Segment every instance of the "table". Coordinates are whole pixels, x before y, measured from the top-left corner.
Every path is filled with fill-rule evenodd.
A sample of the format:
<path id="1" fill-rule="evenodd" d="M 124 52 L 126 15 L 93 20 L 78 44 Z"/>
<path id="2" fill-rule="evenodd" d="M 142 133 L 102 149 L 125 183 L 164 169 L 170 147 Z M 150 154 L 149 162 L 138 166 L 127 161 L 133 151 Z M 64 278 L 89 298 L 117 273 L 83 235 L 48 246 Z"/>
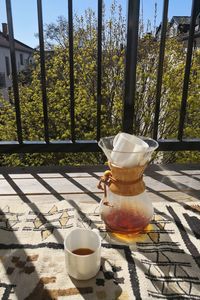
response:
<path id="1" fill-rule="evenodd" d="M 200 165 L 171 165 L 167 166 L 157 165 L 151 165 L 145 172 L 145 181 L 148 193 L 152 200 L 155 212 L 150 229 L 144 233 L 130 246 L 113 240 L 105 228 L 99 216 L 98 207 L 103 193 L 96 188 L 99 177 L 106 167 L 68 168 L 61 167 L 41 168 L 2 168 L 0 174 L 0 274 L 0 299 L 7 299 L 121 299 L 200 299 L 200 235 L 199 231 L 200 219 L 199 191 L 200 187 Z M 102 239 L 102 262 L 100 271 L 96 277 L 88 281 L 80 282 L 68 277 L 65 269 L 63 245 L 63 238 L 74 226 L 99 228 Z"/>

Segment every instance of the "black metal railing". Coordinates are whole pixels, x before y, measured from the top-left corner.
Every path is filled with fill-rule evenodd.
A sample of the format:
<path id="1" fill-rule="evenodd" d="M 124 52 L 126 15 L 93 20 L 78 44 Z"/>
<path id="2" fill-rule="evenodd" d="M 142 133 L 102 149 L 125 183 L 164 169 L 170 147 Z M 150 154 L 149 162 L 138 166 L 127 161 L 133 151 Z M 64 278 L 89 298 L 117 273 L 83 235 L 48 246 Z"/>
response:
<path id="1" fill-rule="evenodd" d="M 43 107 L 44 133 L 44 141 L 26 141 L 23 139 L 21 119 L 18 83 L 18 77 L 16 65 L 14 36 L 11 4 L 11 0 L 6 0 L 7 19 L 9 32 L 10 51 L 12 70 L 13 87 L 16 116 L 17 135 L 18 141 L 0 141 L 0 153 L 35 152 L 95 152 L 100 150 L 97 143 L 101 136 L 101 108 L 102 96 L 101 96 L 102 82 L 102 0 L 98 0 L 98 24 L 97 47 L 97 115 L 96 140 L 86 141 L 80 140 L 76 140 L 75 129 L 75 112 L 74 89 L 74 62 L 73 53 L 74 49 L 73 42 L 73 0 L 68 0 L 69 47 L 69 63 L 70 85 L 70 107 L 71 129 L 71 139 L 66 141 L 50 141 L 49 134 L 48 103 L 46 88 L 45 60 L 43 30 L 42 5 L 42 0 L 37 0 L 38 26 L 40 55 L 41 77 L 41 84 Z M 133 133 L 133 129 L 136 82 L 138 32 L 139 22 L 140 0 L 128 0 L 128 6 L 127 39 L 126 56 L 125 85 L 122 130 L 126 132 Z M 188 44 L 182 95 L 182 100 L 180 110 L 178 134 L 177 139 L 171 140 L 158 140 L 159 144 L 159 150 L 165 151 L 176 150 L 200 150 L 200 139 L 183 139 L 183 134 L 187 105 L 187 100 L 192 56 L 195 25 L 196 18 L 200 12 L 200 0 L 193 0 Z M 157 140 L 160 111 L 160 105 L 163 71 L 163 64 L 165 52 L 165 44 L 167 27 L 168 9 L 169 0 L 164 0 L 159 57 L 158 72 L 157 70 L 156 100 L 154 120 L 153 138 Z"/>
<path id="2" fill-rule="evenodd" d="M 45 141 L 48 145 L 49 141 L 49 128 L 48 123 L 49 125 L 48 114 L 47 98 L 46 85 L 46 79 L 45 60 L 44 44 L 43 29 L 43 25 L 42 8 L 42 4 L 41 0 L 37 0 L 38 18 L 38 28 L 39 36 L 40 54 L 40 58 L 41 76 L 41 80 L 42 94 L 43 106 L 44 126 L 44 131 Z"/>

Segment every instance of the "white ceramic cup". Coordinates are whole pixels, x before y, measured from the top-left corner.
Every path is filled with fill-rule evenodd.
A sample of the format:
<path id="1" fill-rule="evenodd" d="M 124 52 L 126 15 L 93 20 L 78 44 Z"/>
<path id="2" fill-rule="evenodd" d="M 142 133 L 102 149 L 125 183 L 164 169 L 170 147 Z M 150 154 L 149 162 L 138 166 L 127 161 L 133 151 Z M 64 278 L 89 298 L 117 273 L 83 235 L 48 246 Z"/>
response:
<path id="1" fill-rule="evenodd" d="M 78 280 L 86 280 L 91 278 L 95 276 L 98 272 L 100 268 L 101 258 L 101 239 L 99 233 L 98 235 L 98 230 L 92 230 L 80 228 L 76 228 L 71 231 L 66 237 L 64 241 L 64 246 L 66 266 L 68 274 L 72 277 Z M 71 252 L 81 248 L 88 248 L 94 251 L 93 253 L 86 255 L 78 255 Z"/>

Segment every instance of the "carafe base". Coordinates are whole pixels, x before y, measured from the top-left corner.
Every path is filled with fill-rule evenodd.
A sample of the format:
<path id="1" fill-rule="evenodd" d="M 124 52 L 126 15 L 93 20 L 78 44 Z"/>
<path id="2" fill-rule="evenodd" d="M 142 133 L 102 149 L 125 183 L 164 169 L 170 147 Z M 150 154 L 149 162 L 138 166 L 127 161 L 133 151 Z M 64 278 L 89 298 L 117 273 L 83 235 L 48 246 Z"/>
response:
<path id="1" fill-rule="evenodd" d="M 146 240 L 147 238 L 147 234 L 153 230 L 153 226 L 150 222 L 150 224 L 147 224 L 144 228 L 140 229 L 130 232 L 123 232 L 115 231 L 106 226 L 106 229 L 110 237 L 110 238 L 122 243 L 127 244 L 132 244 L 138 242 L 142 242 Z"/>

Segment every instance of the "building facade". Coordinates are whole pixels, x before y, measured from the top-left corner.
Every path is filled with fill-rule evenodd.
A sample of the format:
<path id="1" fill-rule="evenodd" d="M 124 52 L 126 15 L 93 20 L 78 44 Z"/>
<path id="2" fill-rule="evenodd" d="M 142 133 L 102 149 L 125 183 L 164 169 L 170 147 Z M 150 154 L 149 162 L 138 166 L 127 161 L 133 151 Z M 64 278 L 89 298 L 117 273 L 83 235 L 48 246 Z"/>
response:
<path id="1" fill-rule="evenodd" d="M 2 95 L 4 99 L 9 100 L 9 90 L 12 86 L 12 71 L 11 67 L 10 48 L 9 39 L 8 28 L 6 23 L 2 23 L 2 31 L 0 31 L 0 90 Z M 33 62 L 33 55 L 34 49 L 19 41 L 15 39 L 15 46 L 16 62 L 17 72 L 19 72 L 25 70 L 28 66 L 30 64 Z"/>
<path id="2" fill-rule="evenodd" d="M 167 34 L 169 38 L 176 37 L 181 42 L 183 42 L 183 47 L 186 48 L 187 48 L 188 39 L 189 37 L 190 21 L 190 17 L 188 16 L 173 16 L 169 23 L 168 24 Z M 196 23 L 194 37 L 194 48 L 200 48 L 200 16 L 198 16 L 196 20 Z M 156 31 L 156 39 L 159 40 L 160 40 L 161 36 L 161 25 L 163 24 L 160 24 Z"/>

